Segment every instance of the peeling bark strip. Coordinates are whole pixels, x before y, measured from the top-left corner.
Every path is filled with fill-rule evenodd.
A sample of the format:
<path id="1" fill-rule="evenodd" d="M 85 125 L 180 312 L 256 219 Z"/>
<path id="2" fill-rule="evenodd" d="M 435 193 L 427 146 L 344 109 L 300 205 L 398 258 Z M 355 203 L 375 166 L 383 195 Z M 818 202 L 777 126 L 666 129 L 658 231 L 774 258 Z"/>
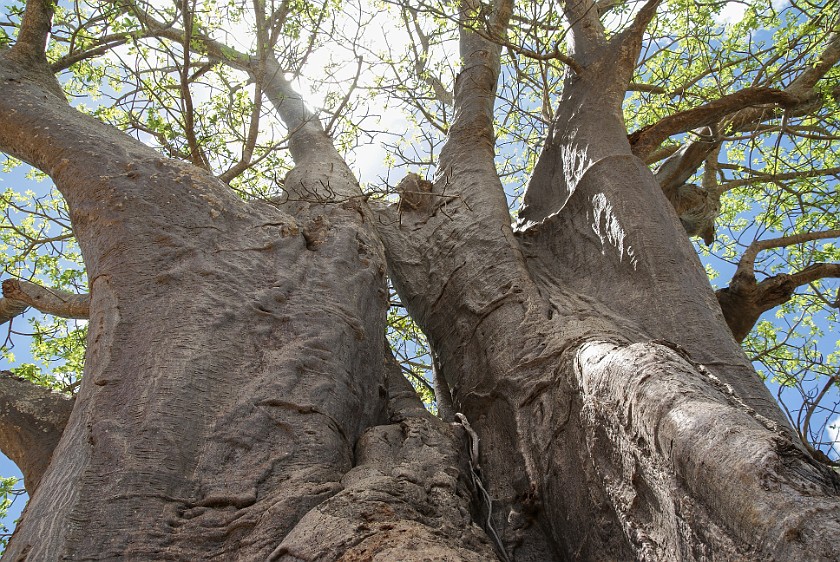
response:
<path id="1" fill-rule="evenodd" d="M 840 554 L 837 542 L 825 538 L 840 532 L 840 479 L 833 471 L 807 457 L 790 431 L 755 413 L 732 390 L 703 369 L 699 369 L 671 349 L 655 344 L 618 345 L 614 343 L 593 341 L 579 347 L 576 372 L 584 396 L 583 418 L 588 442 L 613 507 L 620 516 L 625 534 L 642 560 L 704 559 L 833 560 Z"/>

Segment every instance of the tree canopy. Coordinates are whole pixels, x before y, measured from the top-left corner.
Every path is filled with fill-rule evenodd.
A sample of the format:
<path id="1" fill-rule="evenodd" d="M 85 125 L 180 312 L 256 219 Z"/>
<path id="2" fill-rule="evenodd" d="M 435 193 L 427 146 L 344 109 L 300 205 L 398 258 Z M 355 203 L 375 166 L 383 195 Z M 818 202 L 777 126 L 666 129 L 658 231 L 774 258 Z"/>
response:
<path id="1" fill-rule="evenodd" d="M 437 197 L 445 204 L 450 195 L 430 191 L 446 140 L 452 135 L 458 91 L 472 85 L 455 79 L 465 68 L 458 51 L 459 25 L 480 39 L 500 46 L 499 86 L 493 104 L 495 165 L 507 196 L 511 223 L 525 226 L 542 203 L 524 194 L 566 91 L 563 87 L 598 60 L 580 60 L 588 43 L 627 39 L 626 56 L 639 58 L 628 66 L 627 91 L 604 93 L 621 97 L 629 147 L 653 172 L 703 261 L 730 329 L 777 396 L 789 420 L 816 459 L 833 464 L 840 456 L 840 343 L 836 330 L 840 296 L 840 199 L 837 188 L 840 177 L 840 10 L 837 2 L 777 1 L 613 0 L 558 2 L 351 0 L 160 1 L 62 2 L 53 5 L 8 0 L 0 20 L 0 52 L 24 41 L 27 34 L 43 34 L 48 64 L 70 105 L 134 137 L 165 156 L 195 165 L 221 179 L 243 200 L 288 201 L 324 198 L 353 198 L 328 183 L 315 190 L 287 186 L 294 160 L 301 152 L 294 133 L 319 123 L 359 181 L 367 200 L 400 201 L 399 217 Z M 11 150 L 5 161 L 0 230 L 4 279 L 0 318 L 7 328 L 1 354 L 15 376 L 67 394 L 76 393 L 82 373 L 87 333 L 88 281 L 65 201 L 38 169 L 25 168 Z M 388 337 L 402 368 L 426 403 L 437 409 L 431 374 L 433 361 L 424 335 L 392 292 Z"/>

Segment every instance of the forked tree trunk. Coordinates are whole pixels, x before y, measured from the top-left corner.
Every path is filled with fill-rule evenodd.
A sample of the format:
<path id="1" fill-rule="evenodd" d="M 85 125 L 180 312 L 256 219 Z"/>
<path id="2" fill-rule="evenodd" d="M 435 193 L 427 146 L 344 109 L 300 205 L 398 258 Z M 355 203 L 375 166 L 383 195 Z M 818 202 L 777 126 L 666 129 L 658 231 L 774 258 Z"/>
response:
<path id="1" fill-rule="evenodd" d="M 92 298 L 85 374 L 70 421 L 4 555 L 9 560 L 205 559 L 280 560 L 365 556 L 372 551 L 402 561 L 431 554 L 479 561 L 493 556 L 492 545 L 470 518 L 469 473 L 461 455 L 463 433 L 427 414 L 403 378 L 389 366 L 384 334 L 387 298 L 383 252 L 357 184 L 339 167 L 323 179 L 330 162 L 305 159 L 286 180 L 315 202 L 243 203 L 228 187 L 197 168 L 170 161 L 116 131 L 72 110 L 39 83 L 0 60 L 0 80 L 4 85 L 0 146 L 49 173 L 65 196 L 89 274 Z M 319 188 L 329 183 L 335 200 L 317 200 Z"/>
<path id="2" fill-rule="evenodd" d="M 840 545 L 832 538 L 840 528 L 840 480 L 834 472 L 813 460 L 805 451 L 729 331 L 693 248 L 651 172 L 631 152 L 621 116 L 622 64 L 634 60 L 632 38 L 587 44 L 585 36 L 580 42 L 587 68 L 567 80 L 557 113 L 528 189 L 515 232 L 509 226 L 500 183 L 492 164 L 491 107 L 460 106 L 441 157 L 431 203 L 380 223 L 392 277 L 407 307 L 428 334 L 452 393 L 455 409 L 463 412 L 481 437 L 480 462 L 490 495 L 495 498 L 493 522 L 512 558 L 519 560 L 723 559 L 832 560 L 840 556 Z M 466 63 L 455 92 L 495 80 L 492 63 Z M 462 40 L 462 57 L 492 57 L 489 46 Z"/>
<path id="3" fill-rule="evenodd" d="M 456 84 L 456 115 L 432 191 L 409 206 L 367 206 L 355 181 L 324 135 L 295 104 L 279 74 L 265 90 L 290 128 L 296 168 L 285 180 L 286 201 L 243 203 L 223 184 L 193 166 L 176 163 L 67 107 L 43 74 L 0 54 L 0 147 L 49 173 L 67 200 L 91 281 L 91 319 L 85 377 L 66 429 L 7 549 L 7 560 L 218 559 L 259 560 L 623 560 L 722 559 L 833 560 L 840 559 L 838 478 L 806 455 L 729 333 L 692 248 L 650 172 L 631 154 L 617 109 L 618 82 L 599 80 L 618 54 L 606 53 L 587 61 L 587 74 L 570 81 L 514 231 L 493 160 L 492 114 L 499 48 L 466 31 L 461 38 L 464 69 Z M 447 424 L 427 414 L 394 365 L 384 343 L 387 268 L 409 309 L 430 337 L 461 424 Z M 494 22 L 502 29 L 508 13 L 496 13 Z"/>

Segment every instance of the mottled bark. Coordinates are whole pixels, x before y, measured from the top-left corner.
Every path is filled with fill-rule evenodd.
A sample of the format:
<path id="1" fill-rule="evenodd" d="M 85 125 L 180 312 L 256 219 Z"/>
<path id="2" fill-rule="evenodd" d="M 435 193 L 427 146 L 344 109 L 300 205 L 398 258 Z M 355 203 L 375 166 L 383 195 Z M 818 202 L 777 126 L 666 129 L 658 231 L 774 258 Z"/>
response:
<path id="1" fill-rule="evenodd" d="M 91 281 L 89 336 L 84 378 L 68 424 L 5 556 L 12 560 L 108 559 L 361 560 L 488 560 L 837 559 L 838 546 L 825 538 L 840 532 L 837 476 L 808 458 L 731 335 L 683 228 L 650 171 L 631 151 L 619 110 L 646 24 L 659 2 L 647 1 L 627 31 L 606 41 L 593 1 L 566 1 L 578 71 L 570 75 L 514 230 L 494 161 L 493 108 L 501 48 L 490 39 L 503 35 L 512 3 L 497 0 L 488 14 L 479 2 L 460 3 L 462 69 L 454 89 L 455 116 L 432 183 L 411 176 L 402 186 L 401 203 L 369 209 L 355 179 L 268 51 L 241 66 L 254 74 L 289 130 L 296 167 L 285 179 L 283 202 L 244 202 L 205 170 L 169 159 L 72 109 L 55 93 L 43 60 L 0 53 L 0 148 L 46 171 L 65 196 Z M 408 309 L 428 335 L 458 423 L 448 424 L 427 414 L 395 366 L 385 345 L 386 257 L 389 272 Z"/>
<path id="2" fill-rule="evenodd" d="M 583 418 L 587 441 L 607 492 L 639 560 L 834 560 L 838 554 L 838 544 L 826 536 L 840 530 L 839 502 L 840 480 L 830 468 L 813 460 L 791 441 L 791 432 L 748 407 L 731 387 L 679 350 L 657 343 L 627 345 L 613 342 L 590 341 L 579 348 L 576 359 L 577 376 L 584 399 Z"/>
<path id="3" fill-rule="evenodd" d="M 38 487 L 44 472 L 50 463 L 55 448 L 61 436 L 74 404 L 74 400 L 69 396 L 54 392 L 20 378 L 14 377 L 9 371 L 0 371 L 0 450 L 17 464 L 24 476 L 24 486 L 31 496 Z"/>
<path id="4" fill-rule="evenodd" d="M 650 171 L 631 152 L 619 109 L 633 37 L 601 42 L 586 25 L 586 3 L 568 2 L 567 10 L 579 14 L 580 35 L 571 38 L 586 70 L 568 77 L 557 113 L 528 189 L 513 238 L 494 195 L 502 190 L 487 154 L 451 134 L 432 190 L 441 201 L 430 208 L 382 208 L 379 225 L 396 288 L 438 352 L 456 409 L 464 414 L 481 437 L 480 461 L 496 510 L 494 523 L 509 555 L 515 560 L 594 559 L 832 559 L 837 547 L 804 526 L 809 517 L 817 517 L 824 528 L 838 528 L 838 477 L 809 458 L 724 324 L 718 304 L 681 224 Z"/>
<path id="5" fill-rule="evenodd" d="M 319 153 L 319 131 L 302 124 L 296 158 L 301 162 L 285 182 L 300 187 L 299 196 L 280 204 L 242 202 L 226 185 L 199 168 L 169 160 L 117 131 L 71 109 L 34 74 L 0 54 L 0 148 L 48 172 L 66 199 L 91 282 L 89 337 L 84 377 L 68 426 L 5 554 L 9 560 L 108 559 L 294 559 L 319 551 L 327 558 L 375 551 L 424 557 L 437 553 L 477 560 L 491 559 L 493 550 L 481 528 L 471 524 L 470 471 L 463 467 L 462 442 L 457 429 L 416 415 L 420 405 L 406 406 L 405 389 L 388 381 L 384 335 L 387 298 L 384 255 L 354 178 Z M 416 414 L 387 418 L 388 396 Z M 334 197 L 324 198 L 317 190 L 326 183 Z M 283 108 L 290 120 L 302 114 L 290 106 Z M 405 533 L 417 540 L 402 543 Z"/>

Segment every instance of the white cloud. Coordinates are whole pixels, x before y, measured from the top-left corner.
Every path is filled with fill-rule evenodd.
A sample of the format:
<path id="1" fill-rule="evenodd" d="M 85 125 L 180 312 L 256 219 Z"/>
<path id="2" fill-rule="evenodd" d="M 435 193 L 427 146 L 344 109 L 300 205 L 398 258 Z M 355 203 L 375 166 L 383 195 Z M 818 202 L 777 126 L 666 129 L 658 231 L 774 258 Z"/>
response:
<path id="1" fill-rule="evenodd" d="M 738 1 L 734 2 L 728 2 L 721 11 L 720 13 L 715 16 L 715 21 L 719 24 L 726 25 L 738 23 L 742 20 L 749 3 L 744 1 Z M 777 11 L 779 11 L 789 4 L 789 0 L 771 0 L 772 7 Z"/>

